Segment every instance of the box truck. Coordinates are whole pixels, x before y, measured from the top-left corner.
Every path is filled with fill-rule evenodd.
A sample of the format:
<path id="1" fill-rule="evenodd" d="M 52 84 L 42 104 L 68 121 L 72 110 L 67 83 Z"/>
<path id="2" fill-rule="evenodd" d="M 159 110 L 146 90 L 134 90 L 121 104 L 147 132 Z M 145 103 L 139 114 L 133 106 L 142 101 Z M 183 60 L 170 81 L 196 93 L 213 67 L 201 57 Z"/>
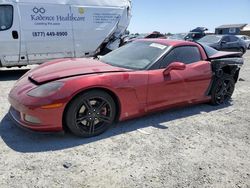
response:
<path id="1" fill-rule="evenodd" d="M 119 46 L 119 42 L 121 37 L 124 33 L 129 24 L 131 16 L 131 0 L 42 0 L 0 0 L 0 67 L 10 67 L 41 63 L 48 60 L 59 58 L 68 58 L 92 56 L 100 52 L 106 47 L 111 46 L 115 48 Z"/>

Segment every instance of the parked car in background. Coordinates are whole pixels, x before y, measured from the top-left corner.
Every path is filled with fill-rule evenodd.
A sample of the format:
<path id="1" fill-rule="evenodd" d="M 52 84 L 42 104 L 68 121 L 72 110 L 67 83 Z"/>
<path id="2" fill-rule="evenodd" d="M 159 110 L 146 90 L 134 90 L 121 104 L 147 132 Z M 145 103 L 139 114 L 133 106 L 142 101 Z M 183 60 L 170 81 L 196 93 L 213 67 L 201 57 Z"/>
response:
<path id="1" fill-rule="evenodd" d="M 168 39 L 173 40 L 185 40 L 185 38 L 187 35 L 187 33 L 176 33 L 178 34 L 173 34 L 173 35 L 168 37 Z"/>
<path id="2" fill-rule="evenodd" d="M 200 39 L 205 36 L 205 33 L 195 32 L 192 31 L 192 32 L 187 33 L 187 34 L 184 39 L 190 41 L 196 41 Z"/>
<path id="3" fill-rule="evenodd" d="M 134 41 L 140 39 L 149 39 L 156 38 L 165 39 L 167 38 L 166 35 L 161 33 L 157 31 L 155 31 L 149 34 L 144 34 L 132 35 L 129 39 L 125 39 L 123 43 L 124 44 L 126 44 Z"/>
<path id="4" fill-rule="evenodd" d="M 196 41 L 200 39 L 206 35 L 206 34 L 205 32 L 209 30 L 205 27 L 198 27 L 190 31 L 187 35 L 186 37 L 185 35 L 185 40 Z"/>
<path id="5" fill-rule="evenodd" d="M 19 124 L 27 128 L 38 131 L 60 131 L 66 128 L 78 136 L 87 137 L 95 136 L 100 134 L 109 128 L 112 123 L 118 120 L 126 120 L 160 110 L 175 107 L 211 101 L 214 105 L 220 105 L 230 100 L 235 87 L 243 61 L 239 52 L 220 52 L 210 47 L 187 41 L 159 39 L 140 39 L 115 50 L 104 56 L 98 59 L 82 58 L 83 59 L 72 58 L 56 60 L 43 64 L 28 72 L 15 84 L 9 95 L 9 100 L 11 104 L 10 113 L 10 117 Z"/>
<path id="6" fill-rule="evenodd" d="M 144 38 L 160 38 L 164 39 L 165 38 L 166 40 L 166 35 L 159 32 L 157 31 L 155 31 L 145 36 Z"/>
<path id="7" fill-rule="evenodd" d="M 196 41 L 200 39 L 206 35 L 205 31 L 209 30 L 208 29 L 204 27 L 198 27 L 192 30 L 188 33 L 178 33 L 168 37 L 168 39 L 175 40 L 181 40 Z"/>
<path id="8" fill-rule="evenodd" d="M 250 49 L 250 37 L 245 35 L 237 35 L 237 37 L 245 41 L 247 45 L 247 48 Z"/>
<path id="9" fill-rule="evenodd" d="M 208 35 L 197 41 L 200 43 L 206 44 L 207 45 L 217 50 L 224 51 L 239 51 L 243 53 L 243 54 L 246 52 L 247 46 L 246 42 L 239 38 L 234 35 Z"/>

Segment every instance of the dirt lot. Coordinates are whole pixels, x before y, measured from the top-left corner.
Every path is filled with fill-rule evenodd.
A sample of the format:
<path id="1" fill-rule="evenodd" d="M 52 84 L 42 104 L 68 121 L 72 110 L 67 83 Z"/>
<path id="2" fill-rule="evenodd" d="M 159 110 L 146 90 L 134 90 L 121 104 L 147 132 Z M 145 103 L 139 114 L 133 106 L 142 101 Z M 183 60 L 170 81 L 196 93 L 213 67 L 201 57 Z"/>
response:
<path id="1" fill-rule="evenodd" d="M 9 105 L 7 99 L 8 93 L 14 83 L 27 69 L 19 70 L 0 70 L 0 159 L 0 187 L 124 187 L 250 187 L 250 50 L 245 56 L 245 64 L 240 75 L 241 80 L 237 84 L 231 104 L 215 107 L 207 104 L 168 111 L 117 124 L 106 133 L 100 136 L 89 139 L 81 139 L 68 134 L 34 134 L 18 128 L 11 122 L 7 116 Z"/>

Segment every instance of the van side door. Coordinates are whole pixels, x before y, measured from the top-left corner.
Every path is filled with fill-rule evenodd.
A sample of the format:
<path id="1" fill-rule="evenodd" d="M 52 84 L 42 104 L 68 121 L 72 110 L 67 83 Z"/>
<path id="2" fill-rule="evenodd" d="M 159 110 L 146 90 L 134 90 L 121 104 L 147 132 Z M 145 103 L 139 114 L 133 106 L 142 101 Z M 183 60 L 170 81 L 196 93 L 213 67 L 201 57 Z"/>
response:
<path id="1" fill-rule="evenodd" d="M 4 66 L 13 66 L 18 65 L 19 60 L 20 56 L 20 39 L 19 22 L 19 18 L 18 9 L 16 5 L 16 3 L 10 3 L 6 4 L 0 4 L 0 63 Z"/>

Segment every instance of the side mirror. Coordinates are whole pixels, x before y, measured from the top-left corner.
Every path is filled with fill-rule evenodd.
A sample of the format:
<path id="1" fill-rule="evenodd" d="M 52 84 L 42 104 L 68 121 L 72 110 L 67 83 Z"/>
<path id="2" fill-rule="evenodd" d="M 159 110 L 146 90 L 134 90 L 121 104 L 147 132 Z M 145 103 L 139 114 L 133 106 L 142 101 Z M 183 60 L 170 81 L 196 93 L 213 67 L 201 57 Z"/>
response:
<path id="1" fill-rule="evenodd" d="M 221 44 L 226 44 L 228 42 L 223 40 L 222 39 Z"/>
<path id="2" fill-rule="evenodd" d="M 186 64 L 185 64 L 181 62 L 174 62 L 169 65 L 167 67 L 164 71 L 163 73 L 164 75 L 168 75 L 172 70 L 184 70 L 186 68 Z"/>

